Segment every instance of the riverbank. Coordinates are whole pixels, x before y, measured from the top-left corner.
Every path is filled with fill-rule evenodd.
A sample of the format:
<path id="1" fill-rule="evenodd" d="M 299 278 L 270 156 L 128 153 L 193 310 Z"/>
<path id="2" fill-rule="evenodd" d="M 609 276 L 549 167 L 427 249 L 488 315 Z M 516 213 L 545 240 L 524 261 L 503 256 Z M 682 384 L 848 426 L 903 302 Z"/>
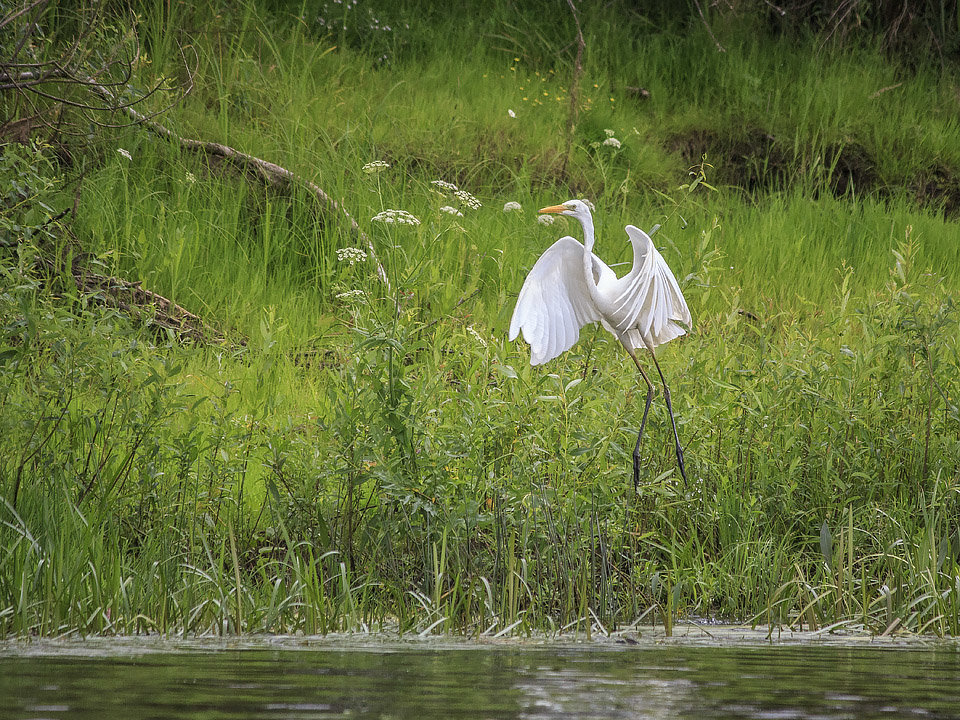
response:
<path id="1" fill-rule="evenodd" d="M 852 622 L 872 632 L 960 633 L 960 553 L 957 280 L 957 87 L 949 71 L 889 54 L 874 37 L 836 46 L 804 31 L 785 37 L 721 15 L 710 24 L 724 53 L 697 19 L 656 28 L 644 17 L 603 11 L 582 18 L 585 45 L 578 73 L 575 24 L 566 16 L 545 36 L 536 18 L 503 5 L 482 18 L 436 13 L 421 21 L 354 4 L 335 21 L 249 7 L 219 15 L 208 8 L 142 15 L 136 29 L 145 49 L 131 91 L 189 80 L 192 90 L 156 119 L 183 137 L 222 143 L 280 165 L 319 187 L 354 218 L 362 235 L 302 183 L 284 187 L 136 127 L 100 127 L 82 140 L 35 125 L 35 145 L 4 145 L 4 171 L 11 180 L 3 228 L 0 360 L 0 635 L 314 633 L 396 627 L 403 633 L 506 634 L 584 632 L 701 616 L 811 630 Z M 578 195 L 595 203 L 599 255 L 612 264 L 630 260 L 623 224 L 662 225 L 656 240 L 684 290 L 695 321 L 690 333 L 657 353 L 670 384 L 690 482 L 678 478 L 662 397 L 655 400 L 642 448 L 643 476 L 634 494 L 630 458 L 645 396 L 631 362 L 601 330 L 586 329 L 574 349 L 544 367 L 530 368 L 528 348 L 505 337 L 516 294 L 540 252 L 576 225 L 539 225 L 535 210 Z M 158 309 L 155 295 L 199 319 L 206 330 L 189 334 Z M 121 293 L 122 281 L 156 294 L 142 304 Z M 388 209 L 408 212 L 417 222 L 385 222 Z M 5 94 L 10 114 L 25 110 Z"/>

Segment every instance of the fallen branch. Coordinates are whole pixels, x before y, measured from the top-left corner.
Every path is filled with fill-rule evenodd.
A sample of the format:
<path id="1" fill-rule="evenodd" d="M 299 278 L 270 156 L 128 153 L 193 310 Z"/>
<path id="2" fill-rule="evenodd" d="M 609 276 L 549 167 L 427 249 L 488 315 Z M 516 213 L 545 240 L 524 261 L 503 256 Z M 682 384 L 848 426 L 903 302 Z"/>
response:
<path id="1" fill-rule="evenodd" d="M 78 292 L 84 294 L 90 302 L 120 310 L 135 322 L 173 330 L 179 335 L 201 343 L 226 342 L 227 338 L 194 313 L 160 294 L 142 287 L 141 281 L 130 281 L 116 277 L 93 272 L 85 262 L 86 254 L 77 250 L 78 244 L 72 233 L 58 221 L 75 209 L 67 208 L 43 223 L 43 228 L 56 224 L 64 231 L 68 239 L 69 254 L 58 253 L 50 242 L 37 245 L 40 251 L 35 260 L 35 265 L 45 276 L 70 275 Z M 239 344 L 246 344 L 242 338 Z"/>
<path id="2" fill-rule="evenodd" d="M 121 310 L 133 319 L 144 321 L 158 327 L 172 329 L 180 335 L 199 342 L 222 341 L 226 339 L 207 325 L 201 318 L 160 294 L 143 288 L 140 282 L 132 282 L 111 276 L 106 276 L 80 269 L 73 272 L 74 280 L 79 290 L 97 298 L 104 304 Z M 147 308 L 153 308 L 153 313 L 148 312 Z"/>
<path id="3" fill-rule="evenodd" d="M 390 284 L 385 271 L 377 255 L 371 240 L 354 219 L 343 207 L 316 184 L 279 165 L 240 151 L 230 146 L 219 143 L 185 138 L 140 112 L 129 103 L 120 108 L 139 124 L 161 137 L 175 142 L 187 150 L 221 158 L 244 169 L 252 170 L 267 184 L 282 187 L 300 185 L 308 189 L 321 204 L 331 211 L 340 214 L 348 223 L 350 229 L 366 247 L 376 265 L 378 275 L 382 283 L 389 288 Z M 117 102 L 110 90 L 94 82 L 90 85 L 96 92 L 109 101 Z"/>

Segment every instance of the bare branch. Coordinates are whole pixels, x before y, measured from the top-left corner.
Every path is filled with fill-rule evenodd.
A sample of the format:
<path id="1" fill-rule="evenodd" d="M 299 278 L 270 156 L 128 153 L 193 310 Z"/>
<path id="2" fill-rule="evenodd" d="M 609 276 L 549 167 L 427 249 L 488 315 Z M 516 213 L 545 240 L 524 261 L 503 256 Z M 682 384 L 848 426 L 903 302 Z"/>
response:
<path id="1" fill-rule="evenodd" d="M 694 0 L 694 3 L 697 9 L 703 24 L 711 38 L 715 44 L 719 52 L 725 52 L 725 48 L 720 44 L 713 32 L 707 20 L 700 4 L 699 0 Z"/>
<path id="2" fill-rule="evenodd" d="M 29 12 L 36 7 L 40 5 L 49 3 L 49 0 L 35 0 L 33 3 L 29 4 L 5 17 L 0 20 L 0 29 L 1 29 L 21 16 Z"/>
<path id="3" fill-rule="evenodd" d="M 5 25 L 14 18 L 31 11 L 41 5 L 47 4 L 50 0 L 38 0 L 26 8 L 25 7 L 23 12 L 14 13 L 12 17 L 6 18 L 4 20 L 3 25 Z M 28 32 L 24 32 L 19 42 L 16 46 L 11 55 L 11 60 L 17 57 L 23 48 L 31 34 Z M 35 24 L 31 22 L 26 27 L 30 27 Z"/>

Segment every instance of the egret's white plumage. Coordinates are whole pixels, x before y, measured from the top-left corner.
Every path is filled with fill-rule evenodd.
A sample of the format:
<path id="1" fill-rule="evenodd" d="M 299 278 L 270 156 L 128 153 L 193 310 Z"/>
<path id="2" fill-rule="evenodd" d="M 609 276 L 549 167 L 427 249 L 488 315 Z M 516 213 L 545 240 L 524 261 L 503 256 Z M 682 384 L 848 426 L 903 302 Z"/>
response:
<path id="1" fill-rule="evenodd" d="M 520 292 L 511 322 L 509 338 L 512 342 L 522 330 L 524 338 L 531 346 L 531 365 L 538 365 L 553 359 L 576 343 L 581 328 L 588 324 L 600 321 L 603 317 L 590 295 L 582 269 L 584 246 L 572 237 L 567 236 L 560 239 L 543 253 L 528 275 Z M 594 284 L 603 282 L 605 286 L 616 279 L 615 273 L 597 257 L 592 255 Z"/>
<path id="2" fill-rule="evenodd" d="M 579 200 L 571 200 L 562 204 L 543 208 L 539 212 L 565 215 L 576 218 L 584 229 L 584 244 L 569 236 L 562 237 L 542 254 L 524 280 L 511 321 L 509 337 L 513 341 L 521 332 L 531 348 L 531 365 L 539 365 L 556 357 L 575 345 L 582 327 L 598 321 L 621 342 L 633 359 L 648 385 L 647 403 L 634 454 L 634 478 L 638 478 L 639 444 L 653 392 L 653 386 L 639 362 L 635 350 L 645 347 L 653 354 L 655 347 L 683 335 L 692 324 L 690 312 L 675 277 L 647 233 L 630 224 L 625 229 L 633 248 L 633 267 L 621 278 L 592 251 L 595 240 L 592 215 L 588 206 Z M 681 473 L 685 476 L 680 445 L 677 437 L 677 455 Z M 664 380 L 665 397 L 672 421 L 669 391 Z"/>
<path id="3" fill-rule="evenodd" d="M 675 277 L 646 232 L 630 224 L 625 229 L 633 248 L 633 268 L 620 279 L 592 250 L 594 239 L 592 216 L 588 207 L 580 201 L 574 200 L 542 210 L 575 217 L 583 224 L 586 246 L 569 236 L 561 238 L 543 253 L 529 273 L 520 292 L 511 322 L 509 338 L 513 341 L 521 331 L 531 347 L 531 365 L 538 365 L 553 359 L 574 345 L 583 326 L 598 321 L 619 340 L 632 349 L 656 347 L 684 334 L 692 322 L 689 310 Z M 589 257 L 589 272 L 584 271 Z"/>

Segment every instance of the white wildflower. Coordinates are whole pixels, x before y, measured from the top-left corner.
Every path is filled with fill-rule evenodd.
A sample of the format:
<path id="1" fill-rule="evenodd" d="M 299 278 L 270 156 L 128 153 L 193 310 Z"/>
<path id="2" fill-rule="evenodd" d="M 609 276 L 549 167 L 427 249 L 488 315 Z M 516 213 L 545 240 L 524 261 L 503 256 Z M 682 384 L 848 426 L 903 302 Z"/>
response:
<path id="1" fill-rule="evenodd" d="M 514 118 L 516 118 L 516 114 L 514 110 L 510 109 L 508 109 L 507 112 L 509 117 Z"/>
<path id="2" fill-rule="evenodd" d="M 430 183 L 441 190 L 453 192 L 458 191 L 459 187 L 452 183 L 441 180 L 434 180 Z"/>
<path id="3" fill-rule="evenodd" d="M 389 168 L 390 166 L 387 162 L 380 160 L 369 162 L 362 166 L 362 171 L 367 174 L 375 174 L 380 172 Z"/>
<path id="4" fill-rule="evenodd" d="M 605 129 L 604 131 L 607 137 L 609 138 L 614 136 L 616 132 L 612 129 Z"/>
<path id="5" fill-rule="evenodd" d="M 594 205 L 590 200 L 585 198 L 581 198 L 580 200 L 592 211 L 590 212 L 594 212 L 597 210 L 596 209 Z"/>
<path id="6" fill-rule="evenodd" d="M 463 213 L 457 209 L 449 205 L 440 207 L 440 211 L 445 213 L 459 217 L 463 217 Z"/>
<path id="7" fill-rule="evenodd" d="M 338 293 L 337 293 L 335 297 L 342 300 L 350 300 L 362 297 L 363 295 L 363 291 L 359 289 L 354 289 Z"/>
<path id="8" fill-rule="evenodd" d="M 184 181 L 188 184 L 195 184 L 197 180 L 195 176 L 192 172 L 187 171 L 185 175 Z"/>
<path id="9" fill-rule="evenodd" d="M 471 325 L 467 326 L 467 331 L 485 348 L 487 347 L 487 343 L 477 330 Z"/>
<path id="10" fill-rule="evenodd" d="M 406 211 L 402 210 L 387 209 L 379 213 L 372 218 L 372 222 L 380 222 L 390 224 L 420 225 L 420 220 L 410 213 Z"/>
<path id="11" fill-rule="evenodd" d="M 522 207 L 520 203 L 515 201 L 509 201 L 504 204 L 503 208 L 503 212 L 507 213 L 512 212 L 522 212 Z"/>
<path id="12" fill-rule="evenodd" d="M 130 161 L 132 161 L 132 157 L 131 153 L 127 150 L 123 148 L 117 148 L 116 152 L 125 158 Z"/>
<path id="13" fill-rule="evenodd" d="M 350 267 L 367 259 L 367 254 L 363 249 L 352 247 L 347 247 L 345 248 L 340 248 L 336 250 L 338 261 L 343 262 L 348 262 Z"/>
<path id="14" fill-rule="evenodd" d="M 482 205 L 479 200 L 467 191 L 459 189 L 457 185 L 443 180 L 433 180 L 431 183 L 437 191 L 443 194 L 448 193 L 452 193 L 462 205 L 464 205 L 471 209 L 479 209 Z"/>
<path id="15" fill-rule="evenodd" d="M 542 214 L 537 216 L 537 220 L 539 224 L 547 226 L 552 225 L 555 221 L 554 215 L 548 214 Z"/>
<path id="16" fill-rule="evenodd" d="M 464 190 L 456 190 L 454 194 L 460 202 L 469 208 L 475 210 L 483 206 L 472 194 Z"/>
<path id="17" fill-rule="evenodd" d="M 609 137 L 601 143 L 605 146 L 610 146 L 619 149 L 621 146 L 621 141 L 614 137 Z"/>

